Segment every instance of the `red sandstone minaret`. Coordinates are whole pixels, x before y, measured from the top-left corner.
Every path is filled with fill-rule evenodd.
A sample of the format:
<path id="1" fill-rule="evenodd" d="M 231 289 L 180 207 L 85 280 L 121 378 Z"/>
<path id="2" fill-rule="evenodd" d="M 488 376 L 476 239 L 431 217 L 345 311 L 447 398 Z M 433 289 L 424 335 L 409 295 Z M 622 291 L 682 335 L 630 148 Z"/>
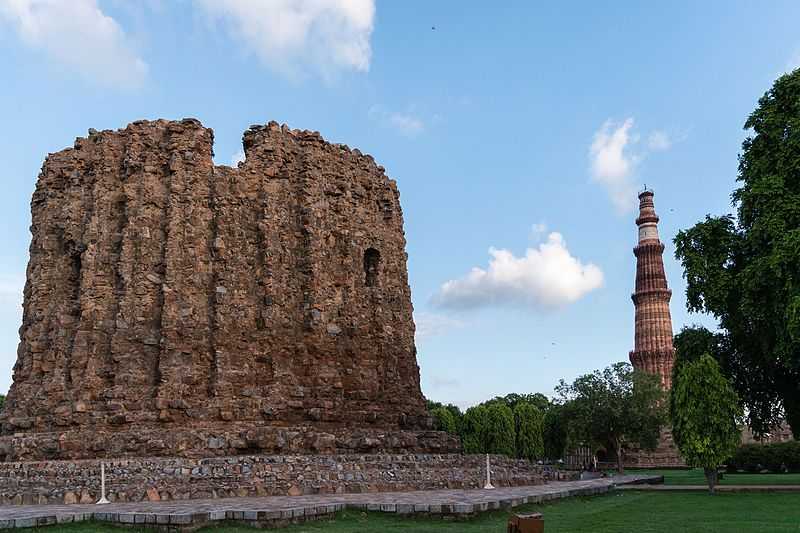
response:
<path id="1" fill-rule="evenodd" d="M 631 362 L 636 369 L 660 375 L 663 384 L 666 389 L 670 388 L 674 354 L 672 325 L 669 307 L 671 292 L 667 284 L 662 257 L 664 246 L 659 238 L 657 226 L 659 219 L 655 212 L 652 191 L 646 189 L 639 194 L 640 210 L 636 223 L 638 227 L 638 244 L 633 250 L 637 260 L 635 291 L 631 296 L 635 307 L 635 348 L 629 355 Z"/>

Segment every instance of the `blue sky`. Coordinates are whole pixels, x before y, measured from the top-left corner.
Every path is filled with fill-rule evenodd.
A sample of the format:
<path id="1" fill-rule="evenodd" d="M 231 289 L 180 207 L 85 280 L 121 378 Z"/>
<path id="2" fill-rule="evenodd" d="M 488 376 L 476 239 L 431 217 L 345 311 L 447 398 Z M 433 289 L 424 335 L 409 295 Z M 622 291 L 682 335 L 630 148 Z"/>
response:
<path id="1" fill-rule="evenodd" d="M 400 2 L 361 0 L 144 0 L 0 0 L 0 174 L 5 192 L 0 197 L 0 392 L 8 389 L 16 353 L 30 225 L 29 200 L 45 154 L 70 146 L 89 129 L 121 128 L 135 119 L 196 117 L 215 131 L 216 162 L 230 164 L 241 149 L 241 134 L 251 124 L 276 120 L 297 128 L 319 130 L 328 141 L 345 143 L 373 156 L 399 184 L 404 212 L 423 390 L 430 399 L 468 405 L 501 393 L 539 391 L 550 395 L 556 382 L 626 358 L 633 343 L 634 218 L 635 193 L 645 183 L 655 190 L 668 277 L 673 291 L 673 328 L 707 319 L 686 314 L 680 266 L 673 260 L 672 236 L 708 213 L 729 212 L 744 119 L 778 74 L 800 65 L 800 3 L 795 1 L 617 2 L 505 2 L 498 6 L 475 2 Z"/>

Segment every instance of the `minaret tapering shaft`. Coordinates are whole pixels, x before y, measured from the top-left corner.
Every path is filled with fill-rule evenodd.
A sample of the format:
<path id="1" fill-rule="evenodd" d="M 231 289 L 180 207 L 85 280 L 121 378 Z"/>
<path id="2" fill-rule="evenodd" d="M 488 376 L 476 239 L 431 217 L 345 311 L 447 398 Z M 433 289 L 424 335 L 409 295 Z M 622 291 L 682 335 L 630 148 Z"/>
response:
<path id="1" fill-rule="evenodd" d="M 669 389 L 671 385 L 671 377 L 674 355 L 672 326 L 669 305 L 672 291 L 668 288 L 662 257 L 664 246 L 659 238 L 657 225 L 659 218 L 655 212 L 652 191 L 646 190 L 639 194 L 640 210 L 636 223 L 639 229 L 638 245 L 633 250 L 637 260 L 635 291 L 631 296 L 635 307 L 635 349 L 629 353 L 631 362 L 636 369 L 659 375 L 665 388 Z"/>

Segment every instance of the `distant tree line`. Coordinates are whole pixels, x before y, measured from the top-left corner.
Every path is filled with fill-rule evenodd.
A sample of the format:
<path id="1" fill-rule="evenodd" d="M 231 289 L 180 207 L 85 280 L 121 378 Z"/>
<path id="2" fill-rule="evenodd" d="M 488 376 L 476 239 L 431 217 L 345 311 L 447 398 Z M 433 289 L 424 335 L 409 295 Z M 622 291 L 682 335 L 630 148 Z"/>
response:
<path id="1" fill-rule="evenodd" d="M 544 459 L 550 454 L 557 458 L 561 456 L 563 449 L 548 449 L 546 440 L 548 419 L 552 419 L 558 407 L 542 394 L 534 394 L 511 394 L 501 397 L 497 397 L 469 408 L 464 413 L 456 405 L 428 401 L 428 409 L 436 421 L 438 429 L 460 437 L 465 453 L 475 454 L 480 453 L 500 454 L 534 461 Z M 550 420 L 550 427 L 559 427 Z"/>
<path id="2" fill-rule="evenodd" d="M 469 408 L 464 412 L 454 404 L 443 404 L 429 400 L 427 404 L 430 413 L 435 418 L 438 429 L 460 437 L 464 452 L 471 454 L 491 453 L 537 461 L 555 462 L 563 458 L 568 448 L 588 443 L 584 429 L 585 416 L 592 417 L 593 413 L 585 409 L 581 412 L 581 405 L 591 405 L 597 398 L 567 398 L 568 392 L 564 389 L 562 397 L 552 400 L 540 393 L 526 394 L 514 393 L 492 399 Z"/>
<path id="3" fill-rule="evenodd" d="M 628 363 L 617 363 L 609 368 L 579 377 L 571 384 L 562 381 L 556 389 L 557 397 L 551 400 L 541 393 L 508 395 L 494 398 L 461 412 L 457 406 L 428 401 L 428 409 L 436 421 L 438 429 L 459 436 L 465 453 L 472 454 L 484 453 L 499 454 L 536 461 L 541 460 L 555 462 L 563 458 L 566 450 L 582 446 L 607 449 L 611 457 L 618 458 L 619 469 L 622 469 L 623 446 L 633 444 L 650 449 L 657 444 L 660 428 L 666 420 L 665 400 L 657 378 L 635 371 Z"/>

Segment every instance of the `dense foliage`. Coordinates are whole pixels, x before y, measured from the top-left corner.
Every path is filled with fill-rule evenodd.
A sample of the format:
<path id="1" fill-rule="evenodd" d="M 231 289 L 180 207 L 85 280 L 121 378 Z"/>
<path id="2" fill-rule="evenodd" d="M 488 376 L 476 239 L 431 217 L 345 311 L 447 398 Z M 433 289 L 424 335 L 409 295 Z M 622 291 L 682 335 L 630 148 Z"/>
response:
<path id="1" fill-rule="evenodd" d="M 485 453 L 500 454 L 512 457 L 516 455 L 516 448 L 515 443 L 516 439 L 514 415 L 511 409 L 505 404 L 498 402 L 490 402 L 486 408 L 485 443 Z"/>
<path id="2" fill-rule="evenodd" d="M 708 352 L 720 360 L 722 368 L 737 392 L 748 415 L 748 422 L 756 434 L 762 434 L 785 416 L 793 430 L 795 438 L 800 438 L 800 73 L 800 69 L 777 79 L 743 126 L 751 133 L 742 145 L 737 180 L 740 184 L 731 197 L 738 215 L 711 216 L 675 236 L 676 256 L 682 263 L 687 284 L 687 306 L 690 311 L 710 313 L 717 318 L 723 336 L 717 353 Z"/>
<path id="3" fill-rule="evenodd" d="M 550 402 L 546 396 L 536 393 L 534 394 L 512 394 L 502 397 L 497 397 L 468 409 L 462 414 L 459 408 L 451 404 L 444 405 L 437 402 L 427 401 L 428 410 L 435 420 L 438 429 L 460 436 L 465 453 L 491 453 L 535 460 L 543 458 L 544 454 L 543 433 L 544 414 L 550 407 Z"/>
<path id="4" fill-rule="evenodd" d="M 544 414 L 543 433 L 544 455 L 548 460 L 555 461 L 561 459 L 564 455 L 567 444 L 567 430 L 568 426 L 567 421 L 567 412 L 565 406 L 557 404 L 553 404 Z"/>
<path id="5" fill-rule="evenodd" d="M 463 422 L 463 430 L 461 436 L 464 452 L 468 454 L 483 453 L 488 453 L 487 435 L 488 425 L 488 418 L 487 409 L 483 404 L 471 407 L 465 412 Z"/>
<path id="6" fill-rule="evenodd" d="M 518 402 L 513 410 L 515 423 L 516 443 L 516 452 L 518 457 L 524 458 L 532 461 L 544 457 L 544 452 L 543 431 L 544 415 L 538 407 L 528 402 Z"/>
<path id="7" fill-rule="evenodd" d="M 728 470 L 732 472 L 741 471 L 753 473 L 758 473 L 765 470 L 776 473 L 791 472 L 800 474 L 800 441 L 787 441 L 787 442 L 767 444 L 750 444 L 739 447 L 733 455 L 727 462 Z"/>
<path id="8" fill-rule="evenodd" d="M 512 411 L 516 409 L 517 405 L 522 403 L 526 403 L 537 407 L 540 411 L 545 412 L 550 406 L 550 400 L 544 395 L 540 393 L 524 394 L 512 393 L 502 397 L 498 396 L 486 403 L 495 402 L 500 402 L 508 406 Z"/>
<path id="9" fill-rule="evenodd" d="M 444 407 L 437 407 L 430 411 L 430 413 L 436 421 L 436 428 L 441 431 L 456 435 L 458 434 L 458 428 L 455 417 L 452 412 Z"/>
<path id="10" fill-rule="evenodd" d="M 623 473 L 624 450 L 626 445 L 637 445 L 645 449 L 654 449 L 658 442 L 661 427 L 665 420 L 664 396 L 658 377 L 637 371 L 626 363 L 617 363 L 605 369 L 578 377 L 571 385 L 562 380 L 557 390 L 566 406 L 569 442 L 573 445 L 588 445 L 594 448 L 605 447 L 616 457 L 619 471 Z"/>
<path id="11" fill-rule="evenodd" d="M 4 404 L 5 398 L 5 396 L 4 395 L 0 395 L 0 410 L 2 410 Z"/>
<path id="12" fill-rule="evenodd" d="M 710 490 L 713 494 L 716 483 L 718 467 L 734 453 L 740 443 L 740 432 L 737 426 L 737 419 L 741 417 L 741 409 L 735 392 L 721 372 L 718 363 L 710 355 L 706 354 L 696 360 L 683 363 L 671 390 L 670 412 L 673 438 L 683 458 L 689 466 L 702 467 L 706 474 Z"/>

